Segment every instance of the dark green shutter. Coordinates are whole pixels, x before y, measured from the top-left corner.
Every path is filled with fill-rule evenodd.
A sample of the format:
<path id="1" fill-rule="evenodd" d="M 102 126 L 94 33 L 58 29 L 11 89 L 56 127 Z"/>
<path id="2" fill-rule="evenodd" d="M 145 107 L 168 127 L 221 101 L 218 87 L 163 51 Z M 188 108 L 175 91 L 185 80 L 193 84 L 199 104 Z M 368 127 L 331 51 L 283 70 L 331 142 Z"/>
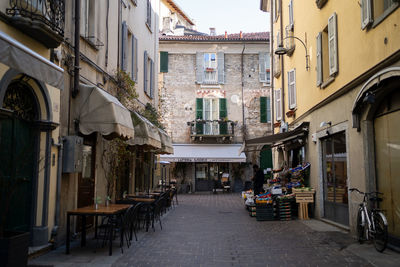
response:
<path id="1" fill-rule="evenodd" d="M 219 117 L 222 121 L 223 120 L 227 119 L 227 105 L 226 98 L 223 98 L 219 99 Z M 227 122 L 221 122 L 220 125 L 220 133 L 221 135 L 228 134 L 228 127 Z"/>
<path id="2" fill-rule="evenodd" d="M 271 168 L 272 170 L 272 152 L 270 146 L 263 146 L 263 147 L 260 153 L 260 168 L 263 169 Z"/>
<path id="3" fill-rule="evenodd" d="M 164 51 L 160 52 L 160 72 L 162 72 L 167 73 L 168 71 L 168 52 L 162 52 Z"/>
<path id="4" fill-rule="evenodd" d="M 266 110 L 267 116 L 266 114 L 267 120 L 266 122 L 271 122 L 271 110 L 270 97 L 266 97 L 266 108 L 267 106 Z"/>
<path id="5" fill-rule="evenodd" d="M 196 98 L 196 120 L 202 120 L 203 118 L 203 98 Z M 203 123 L 196 123 L 196 134 L 203 134 Z"/>
<path id="6" fill-rule="evenodd" d="M 262 123 L 266 123 L 267 121 L 267 97 L 260 97 L 260 122 Z"/>

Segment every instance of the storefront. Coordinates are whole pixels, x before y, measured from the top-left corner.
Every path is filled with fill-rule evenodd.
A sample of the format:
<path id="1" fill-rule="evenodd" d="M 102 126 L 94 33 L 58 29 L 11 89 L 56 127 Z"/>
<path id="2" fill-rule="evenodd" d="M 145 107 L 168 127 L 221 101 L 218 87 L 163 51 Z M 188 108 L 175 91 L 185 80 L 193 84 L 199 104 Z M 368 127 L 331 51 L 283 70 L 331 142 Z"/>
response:
<path id="1" fill-rule="evenodd" d="M 233 188 L 234 181 L 235 181 L 233 169 L 237 168 L 240 163 L 246 162 L 246 157 L 243 152 L 239 154 L 240 144 L 186 144 L 174 144 L 174 154 L 168 155 L 161 155 L 161 160 L 170 162 L 174 164 L 175 172 L 175 178 L 179 180 L 181 187 L 185 187 L 184 191 L 195 191 L 210 191 L 216 188 L 221 188 L 223 184 L 229 184 Z"/>

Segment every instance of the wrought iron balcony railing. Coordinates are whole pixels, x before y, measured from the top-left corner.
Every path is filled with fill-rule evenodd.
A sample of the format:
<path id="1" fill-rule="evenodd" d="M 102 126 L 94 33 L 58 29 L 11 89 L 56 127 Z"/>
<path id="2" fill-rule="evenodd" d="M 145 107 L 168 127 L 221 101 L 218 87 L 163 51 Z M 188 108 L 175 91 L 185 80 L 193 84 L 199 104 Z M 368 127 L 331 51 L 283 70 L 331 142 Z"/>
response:
<path id="1" fill-rule="evenodd" d="M 230 120 L 195 120 L 186 123 L 190 126 L 190 134 L 192 138 L 200 137 L 200 139 L 204 138 L 213 137 L 223 137 L 224 139 L 228 138 L 231 139 L 234 135 L 234 129 L 237 123 Z"/>
<path id="2" fill-rule="evenodd" d="M 11 16 L 11 22 L 17 27 L 24 31 L 28 34 L 40 41 L 50 48 L 53 47 L 57 47 L 61 42 L 64 36 L 65 14 L 65 7 L 64 0 L 10 0 L 10 8 L 6 8 L 6 13 Z"/>

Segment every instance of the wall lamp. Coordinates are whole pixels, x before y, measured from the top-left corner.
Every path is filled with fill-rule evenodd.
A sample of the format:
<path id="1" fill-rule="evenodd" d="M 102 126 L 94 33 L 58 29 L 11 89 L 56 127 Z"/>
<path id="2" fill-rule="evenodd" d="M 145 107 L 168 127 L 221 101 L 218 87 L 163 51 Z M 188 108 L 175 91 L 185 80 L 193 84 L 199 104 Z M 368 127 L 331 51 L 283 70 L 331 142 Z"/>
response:
<path id="1" fill-rule="evenodd" d="M 282 41 L 288 38 L 292 38 L 297 40 L 301 42 L 305 49 L 306 56 L 306 70 L 308 71 L 310 67 L 309 64 L 309 56 L 307 52 L 307 48 L 305 43 L 299 38 L 294 36 L 287 36 L 283 38 Z M 281 45 L 280 43 L 274 53 L 277 55 L 284 55 L 288 53 L 288 49 L 284 47 L 283 46 L 282 42 Z"/>

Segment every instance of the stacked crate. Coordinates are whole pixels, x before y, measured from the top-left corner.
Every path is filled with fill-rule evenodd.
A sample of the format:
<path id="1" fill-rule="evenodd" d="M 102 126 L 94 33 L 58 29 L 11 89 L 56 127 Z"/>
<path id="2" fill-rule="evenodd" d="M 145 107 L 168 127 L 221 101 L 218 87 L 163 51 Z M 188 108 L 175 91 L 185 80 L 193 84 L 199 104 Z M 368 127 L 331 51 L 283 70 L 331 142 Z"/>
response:
<path id="1" fill-rule="evenodd" d="M 279 220 L 291 220 L 292 218 L 292 207 L 291 209 L 292 203 L 292 199 L 278 199 L 277 202 L 277 206 L 279 217 L 278 215 Z"/>
<path id="2" fill-rule="evenodd" d="M 274 220 L 274 208 L 272 203 L 270 204 L 257 204 L 256 209 L 256 217 L 257 221 L 270 221 Z"/>

